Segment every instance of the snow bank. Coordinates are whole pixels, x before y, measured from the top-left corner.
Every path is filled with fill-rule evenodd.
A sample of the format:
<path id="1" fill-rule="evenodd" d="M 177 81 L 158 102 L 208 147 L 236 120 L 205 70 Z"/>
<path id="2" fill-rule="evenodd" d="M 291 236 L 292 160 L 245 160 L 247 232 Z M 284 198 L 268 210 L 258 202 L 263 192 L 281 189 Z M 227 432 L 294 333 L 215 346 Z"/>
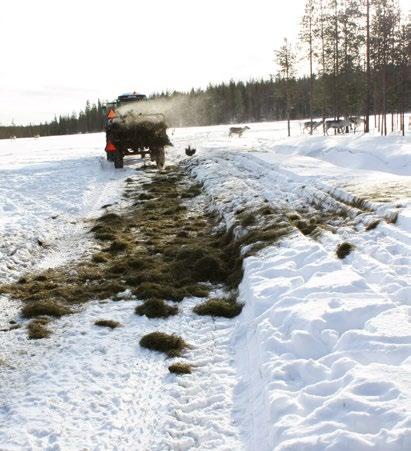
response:
<path id="1" fill-rule="evenodd" d="M 382 137 L 373 135 L 365 135 L 360 133 L 355 136 L 351 135 L 331 136 L 327 137 L 321 136 L 312 136 L 297 138 L 293 138 L 287 142 L 281 142 L 271 146 L 270 150 L 279 153 L 289 155 L 295 154 L 307 156 L 330 162 L 338 166 L 354 169 L 365 169 L 369 171 L 377 171 L 386 172 L 399 175 L 410 175 L 411 161 L 411 136 L 390 135 Z"/>
<path id="2" fill-rule="evenodd" d="M 292 210 L 319 205 L 327 211 L 336 211 L 343 205 L 352 209 L 351 220 L 337 222 L 332 234 L 325 230 L 317 241 L 296 232 L 292 236 L 244 261 L 245 274 L 240 287 L 240 300 L 246 304 L 233 337 L 240 380 L 236 388 L 236 416 L 248 450 L 359 450 L 404 451 L 411 448 L 411 335 L 409 324 L 411 284 L 411 234 L 408 225 L 410 201 L 406 192 L 393 190 L 391 199 L 380 202 L 365 192 L 365 209 L 351 205 L 353 188 L 363 181 L 410 184 L 409 177 L 366 169 L 350 169 L 344 160 L 345 166 L 302 155 L 303 141 L 292 152 L 273 142 L 258 152 L 244 151 L 246 146 L 251 147 L 251 138 L 243 139 L 241 151 L 222 147 L 219 136 L 190 163 L 191 169 L 213 199 L 213 204 L 228 225 L 232 224 L 235 210 L 265 205 Z M 336 246 L 345 240 L 354 244 L 354 252 L 343 261 L 335 255 Z M 400 204 L 396 226 L 382 218 Z M 380 219 L 378 227 L 371 231 L 365 231 L 365 224 Z M 400 159 L 408 162 L 411 149 L 407 145 Z M 357 138 L 343 137 L 349 148 Z M 335 139 L 320 137 L 322 142 Z"/>
<path id="3" fill-rule="evenodd" d="M 241 296 L 245 303 L 240 327 L 236 333 L 237 362 L 243 377 L 236 393 L 243 406 L 240 416 L 251 449 L 272 450 L 344 450 L 348 448 L 356 450 L 406 450 L 411 448 L 411 335 L 409 325 L 410 307 L 398 305 L 370 285 L 347 263 L 339 261 L 319 244 L 300 236 L 247 259 L 245 265 L 245 276 L 241 286 Z"/>

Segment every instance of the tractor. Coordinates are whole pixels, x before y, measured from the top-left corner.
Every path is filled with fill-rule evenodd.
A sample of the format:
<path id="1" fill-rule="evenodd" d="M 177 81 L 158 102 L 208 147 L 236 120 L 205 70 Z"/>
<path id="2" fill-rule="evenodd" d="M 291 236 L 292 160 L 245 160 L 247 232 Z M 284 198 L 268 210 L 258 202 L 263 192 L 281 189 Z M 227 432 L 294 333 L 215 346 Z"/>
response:
<path id="1" fill-rule="evenodd" d="M 105 121 L 106 143 L 105 149 L 107 156 L 107 160 L 112 161 L 115 168 L 122 168 L 124 164 L 124 157 L 130 155 L 140 155 L 143 159 L 147 154 L 156 164 L 158 169 L 163 169 L 165 162 L 165 146 L 171 146 L 167 133 L 167 127 L 164 115 L 155 113 L 150 114 L 138 112 L 139 102 L 146 102 L 147 99 L 145 95 L 134 92 L 118 96 L 116 101 L 106 103 L 103 107 Z"/>

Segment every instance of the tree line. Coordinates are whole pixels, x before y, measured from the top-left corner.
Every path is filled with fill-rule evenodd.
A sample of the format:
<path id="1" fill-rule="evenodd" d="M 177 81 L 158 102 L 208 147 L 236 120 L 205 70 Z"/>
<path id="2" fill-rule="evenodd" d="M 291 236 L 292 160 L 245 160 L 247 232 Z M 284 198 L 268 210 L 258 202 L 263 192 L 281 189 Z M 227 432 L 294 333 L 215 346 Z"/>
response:
<path id="1" fill-rule="evenodd" d="M 56 116 L 52 121 L 38 124 L 20 125 L 0 126 L 0 139 L 15 137 L 19 138 L 26 137 L 61 135 L 83 133 L 89 133 L 102 131 L 104 126 L 103 103 L 99 100 L 96 104 L 92 104 L 87 100 L 85 108 L 78 113 L 73 113 L 70 115 L 64 115 Z"/>
<path id="2" fill-rule="evenodd" d="M 405 132 L 404 113 L 411 109 L 411 26 L 402 19 L 398 0 L 306 0 L 298 43 L 292 45 L 288 40 L 274 53 L 278 71 L 268 79 L 229 82 L 209 85 L 206 89 L 193 89 L 188 92 L 164 92 L 151 95 L 148 100 L 158 104 L 169 104 L 168 126 L 194 126 L 279 120 L 322 117 L 339 119 L 349 116 L 364 116 L 366 132 L 371 128 L 370 116 L 374 115 L 374 125 L 384 134 L 396 127 Z M 0 138 L 56 135 L 102 131 L 105 127 L 102 101 L 93 104 L 87 103 L 85 109 L 78 114 L 55 117 L 53 121 L 37 125 L 0 127 Z M 297 76 L 297 66 L 302 63 L 306 65 L 306 75 Z"/>

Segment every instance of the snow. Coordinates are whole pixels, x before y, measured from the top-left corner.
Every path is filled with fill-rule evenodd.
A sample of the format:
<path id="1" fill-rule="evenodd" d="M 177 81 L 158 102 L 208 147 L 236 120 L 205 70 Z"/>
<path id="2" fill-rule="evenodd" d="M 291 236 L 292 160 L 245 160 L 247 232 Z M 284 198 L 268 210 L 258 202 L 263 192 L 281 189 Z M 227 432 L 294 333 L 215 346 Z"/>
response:
<path id="1" fill-rule="evenodd" d="M 52 322 L 53 336 L 43 340 L 28 340 L 24 328 L 0 333 L 0 450 L 132 450 L 302 450 L 405 451 L 411 449 L 411 136 L 388 135 L 301 136 L 299 122 L 292 123 L 293 138 L 285 138 L 285 122 L 255 124 L 241 137 L 228 138 L 228 126 L 176 129 L 171 139 L 176 146 L 168 151 L 168 161 L 181 162 L 203 185 L 211 208 L 217 210 L 228 227 L 233 224 L 236 210 L 267 205 L 288 211 L 311 211 L 318 205 L 331 214 L 344 206 L 348 217 L 337 219 L 315 239 L 296 231 L 244 260 L 244 277 L 240 287 L 240 299 L 244 304 L 243 314 L 233 320 L 199 317 L 190 312 L 198 299 L 184 299 L 178 316 L 165 320 L 151 320 L 133 314 L 140 301 L 123 292 L 116 300 L 92 301 L 76 313 Z M 130 157 L 124 170 L 115 171 L 103 156 L 104 135 L 97 134 L 0 141 L 1 170 L 0 187 L 0 282 L 19 278 L 25 271 L 58 265 L 85 255 L 95 246 L 87 232 L 90 219 L 101 214 L 103 204 L 112 204 L 112 212 L 126 203 L 120 194 L 126 177 L 145 178 L 144 172 L 133 170 L 141 164 Z M 193 375 L 170 375 L 167 368 L 174 360 L 138 347 L 140 336 L 155 330 L 180 334 L 191 345 L 186 359 L 194 365 Z M 18 318 L 18 305 L 0 296 L 0 326 Z M 355 250 L 342 261 L 336 257 L 335 248 L 345 240 L 353 244 Z M 117 319 L 123 326 L 112 331 L 94 326 L 95 319 Z M 196 156 L 187 160 L 183 151 L 188 144 L 197 148 Z M 364 230 L 374 220 L 381 221 L 374 230 Z"/>
<path id="2" fill-rule="evenodd" d="M 139 450 L 190 449 L 198 442 L 206 449 L 243 449 L 230 420 L 233 387 L 236 381 L 229 357 L 230 346 L 229 339 L 235 324 L 227 320 L 212 321 L 208 318 L 194 316 L 191 311 L 195 299 L 185 303 L 183 313 L 174 321 L 147 318 L 134 315 L 136 300 L 93 302 L 77 316 L 60 318 L 51 339 L 27 342 L 26 332 L 22 329 L 16 331 L 9 340 L 7 349 L 1 347 L 1 354 L 9 364 L 1 373 L 0 444 L 2 450 L 53 450 L 104 449 Z M 167 367 L 175 360 L 169 360 L 165 364 L 163 355 L 138 347 L 139 337 L 156 330 L 182 335 L 194 347 L 186 356 L 197 370 L 193 376 L 178 377 L 169 373 Z M 95 320 L 107 318 L 119 321 L 123 326 L 113 330 L 94 326 Z M 25 358 L 14 358 L 15 353 L 21 354 Z M 218 353 L 213 352 L 218 345 Z"/>
<path id="3" fill-rule="evenodd" d="M 38 239 L 47 247 L 49 260 L 55 257 L 61 264 L 63 259 L 74 259 L 85 251 L 84 235 L 86 227 L 86 220 L 101 214 L 100 206 L 118 201 L 121 195 L 121 187 L 126 175 L 130 170 L 120 173 L 112 171 L 112 165 L 105 161 L 101 151 L 101 135 L 97 141 L 95 135 L 76 135 L 63 137 L 51 137 L 38 139 L 0 140 L 1 166 L 0 203 L 0 234 L 2 238 L 0 245 L 0 280 L 15 278 L 24 270 L 28 270 L 43 253 L 42 247 L 38 243 Z M 70 237 L 71 244 L 64 243 L 65 248 L 70 250 L 68 254 L 58 247 L 63 236 Z"/>

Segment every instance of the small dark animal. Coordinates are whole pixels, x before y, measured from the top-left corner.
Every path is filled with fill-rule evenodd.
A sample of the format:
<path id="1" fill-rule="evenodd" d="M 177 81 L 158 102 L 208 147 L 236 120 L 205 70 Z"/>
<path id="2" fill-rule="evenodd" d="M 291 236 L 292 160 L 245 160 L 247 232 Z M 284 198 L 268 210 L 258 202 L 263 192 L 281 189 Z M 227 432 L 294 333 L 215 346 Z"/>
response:
<path id="1" fill-rule="evenodd" d="M 186 155 L 189 156 L 193 156 L 195 154 L 196 150 L 195 148 L 191 148 L 190 144 L 185 150 Z"/>

